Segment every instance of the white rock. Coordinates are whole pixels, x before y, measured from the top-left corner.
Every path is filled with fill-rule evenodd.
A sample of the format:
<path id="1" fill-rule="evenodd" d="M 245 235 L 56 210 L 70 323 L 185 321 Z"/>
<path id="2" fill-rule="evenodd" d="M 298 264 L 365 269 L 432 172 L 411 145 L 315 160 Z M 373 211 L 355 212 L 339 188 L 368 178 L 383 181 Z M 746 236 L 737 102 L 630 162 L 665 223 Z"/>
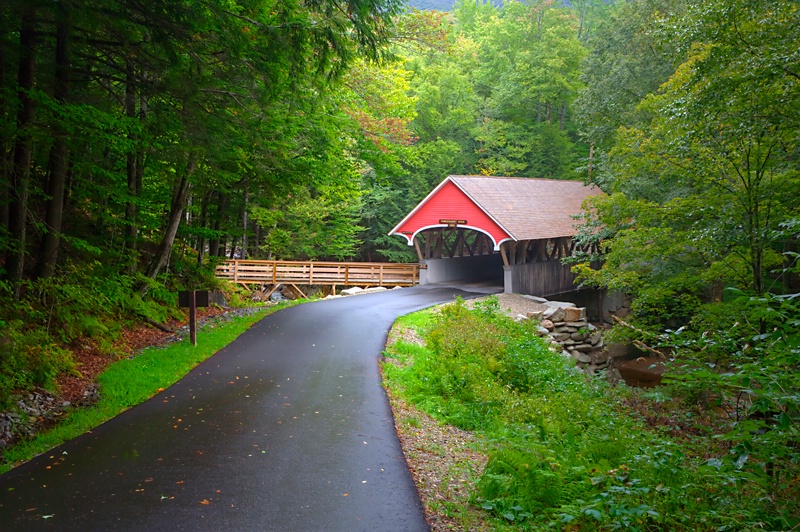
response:
<path id="1" fill-rule="evenodd" d="M 568 302 L 548 301 L 543 303 L 544 305 L 548 307 L 563 308 L 572 307 L 576 307 L 575 303 Z"/>
<path id="2" fill-rule="evenodd" d="M 548 303 L 547 299 L 536 296 L 522 294 L 522 297 L 524 297 L 533 301 L 544 304 Z"/>
<path id="3" fill-rule="evenodd" d="M 354 287 L 342 290 L 340 293 L 344 295 L 355 295 L 360 293 L 364 291 L 362 288 L 355 286 L 357 287 Z"/>

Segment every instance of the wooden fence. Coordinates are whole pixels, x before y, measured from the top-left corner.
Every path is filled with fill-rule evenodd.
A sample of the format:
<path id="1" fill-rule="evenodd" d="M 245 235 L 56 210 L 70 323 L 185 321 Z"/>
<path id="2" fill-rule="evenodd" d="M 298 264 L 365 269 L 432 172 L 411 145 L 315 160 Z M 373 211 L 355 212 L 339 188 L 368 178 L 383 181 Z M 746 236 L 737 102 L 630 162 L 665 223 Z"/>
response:
<path id="1" fill-rule="evenodd" d="M 419 282 L 420 264 L 319 262 L 248 260 L 231 260 L 218 265 L 216 269 L 216 277 L 245 285 L 277 285 L 281 284 L 294 285 L 361 286 L 367 287 L 384 286 L 412 286 Z"/>

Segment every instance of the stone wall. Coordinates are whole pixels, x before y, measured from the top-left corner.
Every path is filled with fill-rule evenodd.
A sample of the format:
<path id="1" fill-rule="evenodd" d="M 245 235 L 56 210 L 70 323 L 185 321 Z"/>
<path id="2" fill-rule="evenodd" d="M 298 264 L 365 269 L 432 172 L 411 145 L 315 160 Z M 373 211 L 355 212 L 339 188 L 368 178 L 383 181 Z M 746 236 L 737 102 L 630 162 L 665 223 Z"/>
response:
<path id="1" fill-rule="evenodd" d="M 545 310 L 531 312 L 524 318 L 538 322 L 537 330 L 541 336 L 547 338 L 556 350 L 560 350 L 563 354 L 575 360 L 577 365 L 590 373 L 608 366 L 608 358 L 605 352 L 602 330 L 589 323 L 585 307 L 578 307 L 573 303 L 569 302 L 549 301 L 542 298 L 530 298 L 546 306 Z"/>

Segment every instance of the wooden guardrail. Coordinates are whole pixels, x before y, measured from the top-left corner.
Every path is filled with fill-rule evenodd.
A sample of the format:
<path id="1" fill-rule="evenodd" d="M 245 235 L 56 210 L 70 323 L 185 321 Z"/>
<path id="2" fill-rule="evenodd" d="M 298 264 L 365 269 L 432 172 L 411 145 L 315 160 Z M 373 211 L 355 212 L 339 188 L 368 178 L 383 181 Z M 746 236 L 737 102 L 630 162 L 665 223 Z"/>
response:
<path id="1" fill-rule="evenodd" d="M 216 269 L 216 277 L 244 285 L 257 284 L 262 285 L 269 284 L 363 286 L 412 286 L 419 282 L 420 264 L 375 263 L 315 262 L 250 260 L 231 260 L 218 265 Z"/>

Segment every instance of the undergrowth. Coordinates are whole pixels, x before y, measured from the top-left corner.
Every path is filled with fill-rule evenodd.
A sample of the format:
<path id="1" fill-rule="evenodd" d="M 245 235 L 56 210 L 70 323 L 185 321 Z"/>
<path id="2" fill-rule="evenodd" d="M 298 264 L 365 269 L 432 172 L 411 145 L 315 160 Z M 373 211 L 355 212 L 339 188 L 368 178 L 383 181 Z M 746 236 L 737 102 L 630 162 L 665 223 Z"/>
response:
<path id="1" fill-rule="evenodd" d="M 782 483 L 745 458 L 735 460 L 726 454 L 708 457 L 708 451 L 726 449 L 700 430 L 693 439 L 673 438 L 661 431 L 650 430 L 639 416 L 625 410 L 632 392 L 624 386 L 612 388 L 601 378 L 590 379 L 573 367 L 571 360 L 549 350 L 526 323 L 517 323 L 498 312 L 497 303 L 491 300 L 471 311 L 459 301 L 436 312 L 426 311 L 400 321 L 415 328 L 425 341 L 425 347 L 397 341 L 386 354 L 399 363 L 383 365 L 386 383 L 399 395 L 441 421 L 483 434 L 489 443 L 489 461 L 477 483 L 471 501 L 495 517 L 495 527 L 524 530 L 558 529 L 567 530 L 745 530 L 752 529 L 785 530 L 800 526 L 797 495 L 800 484 L 798 465 L 784 458 Z"/>
<path id="2" fill-rule="evenodd" d="M 243 304 L 243 297 L 228 283 L 219 282 L 210 271 L 193 271 L 191 277 L 164 274 L 156 281 L 140 275 L 125 275 L 96 262 L 72 267 L 66 266 L 60 276 L 23 282 L 20 298 L 14 298 L 11 285 L 0 280 L 0 412 L 13 407 L 15 396 L 36 388 L 55 391 L 57 379 L 62 374 L 77 371 L 72 352 L 74 348 L 88 341 L 101 352 L 111 355 L 115 351 L 122 329 L 144 323 L 160 323 L 183 316 L 177 305 L 177 291 L 201 285 L 206 288 L 226 291 L 231 305 Z"/>

